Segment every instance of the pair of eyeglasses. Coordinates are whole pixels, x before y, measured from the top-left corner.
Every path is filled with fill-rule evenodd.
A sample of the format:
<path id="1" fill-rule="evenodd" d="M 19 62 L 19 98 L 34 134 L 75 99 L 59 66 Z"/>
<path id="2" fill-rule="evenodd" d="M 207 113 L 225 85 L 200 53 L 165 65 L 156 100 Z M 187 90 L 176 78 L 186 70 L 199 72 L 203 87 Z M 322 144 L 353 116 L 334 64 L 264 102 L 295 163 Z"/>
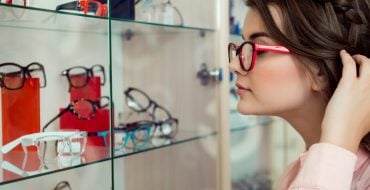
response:
<path id="1" fill-rule="evenodd" d="M 150 113 L 153 120 L 156 121 L 163 121 L 172 118 L 170 112 L 153 100 L 144 92 L 136 88 L 130 87 L 124 91 L 126 103 L 128 107 L 132 110 L 136 112 L 146 112 Z M 151 112 L 150 108 L 152 108 Z"/>
<path id="2" fill-rule="evenodd" d="M 82 66 L 80 66 L 72 67 L 63 71 L 61 75 L 67 77 L 69 84 L 69 91 L 72 87 L 75 88 L 81 88 L 85 87 L 88 83 L 91 77 L 99 77 L 100 79 L 100 83 L 102 86 L 104 85 L 106 80 L 104 67 L 101 65 L 93 65 L 93 66 L 89 68 Z"/>
<path id="3" fill-rule="evenodd" d="M 121 151 L 127 149 L 135 150 L 145 148 L 149 143 L 151 130 L 153 126 L 153 122 L 149 121 L 138 121 L 136 122 L 121 124 L 115 128 L 114 129 L 115 134 L 121 134 L 122 136 L 122 144 L 118 145 L 115 146 L 114 151 Z"/>
<path id="4" fill-rule="evenodd" d="M 39 158 L 41 162 L 54 161 L 60 157 L 64 155 L 80 154 L 84 153 L 84 144 L 86 137 L 86 132 L 80 131 L 59 131 L 57 132 L 48 132 L 36 133 L 25 135 L 16 139 L 1 147 L 1 151 L 4 155 L 13 149 L 18 145 L 21 144 L 21 145 L 26 156 L 27 156 L 27 147 L 32 146 L 36 146 Z M 73 146 L 73 142 L 78 143 L 83 143 L 79 145 L 75 144 Z"/>
<path id="5" fill-rule="evenodd" d="M 65 113 L 70 112 L 74 115 L 80 119 L 85 120 L 89 120 L 95 117 L 96 111 L 99 109 L 105 108 L 109 106 L 109 97 L 107 96 L 103 96 L 96 100 L 85 99 L 85 98 L 78 99 L 72 102 L 64 109 L 57 115 L 48 122 L 42 129 L 42 131 L 45 131 L 48 126 L 54 121 Z"/>
<path id="6" fill-rule="evenodd" d="M 115 127 L 113 131 L 115 135 L 120 135 L 122 136 L 122 140 L 119 144 L 115 144 L 114 151 L 120 151 L 128 149 L 133 149 L 131 150 L 142 148 L 146 146 L 148 144 L 150 136 L 151 126 L 152 128 L 152 123 L 145 121 L 141 121 L 137 122 L 124 124 L 120 124 L 116 129 Z M 88 132 L 87 136 L 97 136 L 103 138 L 104 145 L 105 147 L 109 147 L 108 141 L 110 132 L 109 130 L 105 130 L 107 131 L 89 132 Z"/>
<path id="7" fill-rule="evenodd" d="M 83 11 L 84 14 L 92 13 L 93 15 L 98 16 L 106 17 L 108 14 L 107 4 L 96 0 L 81 0 L 77 1 L 74 1 L 67 3 L 62 4 L 57 6 L 56 9 L 57 10 L 66 10 L 79 11 Z"/>
<path id="8" fill-rule="evenodd" d="M 149 141 L 153 146 L 158 146 L 162 145 L 167 141 L 174 138 L 177 132 L 178 126 L 178 119 L 174 118 L 169 119 L 164 121 L 150 121 L 146 120 L 125 124 L 119 124 L 118 128 L 114 130 L 123 129 L 126 133 L 128 135 L 123 137 L 123 145 L 127 148 L 127 140 L 131 139 L 131 141 L 135 147 L 147 145 Z"/>
<path id="9" fill-rule="evenodd" d="M 289 54 L 290 52 L 288 49 L 282 46 L 274 46 L 257 44 L 253 42 L 249 41 L 246 41 L 239 46 L 233 43 L 229 43 L 228 47 L 228 51 L 229 63 L 236 57 L 238 57 L 241 68 L 245 71 L 250 71 L 254 68 L 257 55 L 261 52 L 265 52 L 269 51 L 270 52 L 285 53 Z"/>
<path id="10" fill-rule="evenodd" d="M 46 87 L 46 77 L 44 67 L 43 65 L 37 62 L 33 62 L 24 67 L 18 64 L 10 62 L 6 62 L 8 63 L 1 63 L 0 66 L 0 87 L 10 90 L 16 90 L 20 89 L 24 86 L 26 78 L 37 78 L 39 79 L 40 87 L 42 88 Z"/>

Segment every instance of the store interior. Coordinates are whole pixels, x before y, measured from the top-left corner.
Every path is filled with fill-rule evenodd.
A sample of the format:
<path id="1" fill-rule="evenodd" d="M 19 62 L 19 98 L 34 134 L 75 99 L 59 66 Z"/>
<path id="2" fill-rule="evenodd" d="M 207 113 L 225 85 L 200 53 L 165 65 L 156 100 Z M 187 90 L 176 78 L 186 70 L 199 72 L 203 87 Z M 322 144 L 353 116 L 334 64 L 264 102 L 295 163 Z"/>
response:
<path id="1" fill-rule="evenodd" d="M 296 158 L 304 149 L 303 141 L 283 119 L 267 116 L 243 115 L 237 111 L 238 96 L 235 92 L 235 76 L 228 71 L 228 61 L 227 46 L 229 42 L 240 44 L 243 40 L 241 36 L 244 18 L 248 10 L 244 0 L 52 0 L 45 1 L 30 0 L 0 0 L 0 63 L 1 119 L 0 190 L 177 190 L 271 190 L 286 166 Z"/>

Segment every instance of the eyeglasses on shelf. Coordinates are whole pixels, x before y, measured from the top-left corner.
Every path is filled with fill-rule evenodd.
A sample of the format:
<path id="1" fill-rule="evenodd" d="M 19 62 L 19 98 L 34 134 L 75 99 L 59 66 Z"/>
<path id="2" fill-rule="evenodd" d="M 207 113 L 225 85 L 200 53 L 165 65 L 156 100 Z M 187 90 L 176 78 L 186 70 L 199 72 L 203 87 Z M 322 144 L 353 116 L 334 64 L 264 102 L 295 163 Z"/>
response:
<path id="1" fill-rule="evenodd" d="M 47 123 L 46 123 L 42 129 L 42 131 L 45 131 L 48 126 L 58 118 L 65 114 L 65 113 L 70 112 L 78 118 L 84 120 L 89 120 L 95 117 L 96 111 L 99 109 L 105 108 L 109 106 L 109 102 L 110 100 L 108 96 L 103 96 L 96 100 L 85 99 L 85 98 L 78 99 L 72 102 L 58 114 L 54 117 Z"/>
<path id="2" fill-rule="evenodd" d="M 172 117 L 169 111 L 163 107 L 159 105 L 156 101 L 152 100 L 146 93 L 138 89 L 133 87 L 128 87 L 124 92 L 126 98 L 125 99 L 127 106 L 132 110 L 136 112 L 147 112 L 151 114 L 153 120 L 155 121 L 162 120 L 160 121 L 166 120 Z M 150 108 L 152 108 L 151 110 L 150 112 Z"/>
<path id="3" fill-rule="evenodd" d="M 39 79 L 40 87 L 42 88 L 46 87 L 46 79 L 45 70 L 43 65 L 37 62 L 33 62 L 24 67 L 18 64 L 10 62 L 5 62 L 7 63 L 1 63 L 0 66 L 0 87 L 10 90 L 15 90 L 20 89 L 24 86 L 26 78 L 37 78 Z"/>
<path id="4" fill-rule="evenodd" d="M 87 133 L 83 131 L 59 131 L 55 132 L 48 132 L 34 133 L 22 136 L 16 139 L 1 147 L 1 151 L 4 155 L 13 149 L 18 145 L 21 144 L 23 150 L 26 158 L 28 154 L 27 147 L 36 146 L 37 150 L 38 156 L 41 162 L 46 162 L 58 160 L 61 156 L 68 155 L 80 155 L 84 153 L 86 142 Z"/>
<path id="5" fill-rule="evenodd" d="M 108 14 L 107 4 L 97 0 L 80 0 L 78 1 L 74 1 L 62 4 L 57 6 L 56 9 L 58 11 L 62 10 L 77 11 L 83 11 L 84 14 L 88 14 L 90 13 L 96 16 L 106 17 Z"/>
<path id="6" fill-rule="evenodd" d="M 98 77 L 100 78 L 100 82 L 102 86 L 105 84 L 106 79 L 104 67 L 101 65 L 93 65 L 93 66 L 89 68 L 82 66 L 78 66 L 72 67 L 63 71 L 62 72 L 62 76 L 66 76 L 68 80 L 69 84 L 69 91 L 72 87 L 75 88 L 81 88 L 85 87 L 88 83 L 91 77 Z"/>

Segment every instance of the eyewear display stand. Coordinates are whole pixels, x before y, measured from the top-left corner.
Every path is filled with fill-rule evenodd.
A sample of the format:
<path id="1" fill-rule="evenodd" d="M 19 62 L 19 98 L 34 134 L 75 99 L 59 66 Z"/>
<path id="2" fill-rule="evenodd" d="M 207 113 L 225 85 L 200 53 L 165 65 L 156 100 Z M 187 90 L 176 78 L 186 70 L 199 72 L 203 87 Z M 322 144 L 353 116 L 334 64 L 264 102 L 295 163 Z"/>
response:
<path id="1" fill-rule="evenodd" d="M 40 96 L 39 79 L 35 78 L 29 78 L 25 80 L 23 88 L 18 90 L 9 90 L 5 88 L 1 89 L 1 99 L 2 128 L 2 143 L 3 147 L 14 140 L 20 138 L 21 136 L 40 131 Z M 3 160 L 12 160 L 16 158 L 11 155 L 3 155 Z M 12 174 L 6 173 L 6 171 L 3 175 L 3 179 L 12 179 Z M 14 146 L 15 150 L 22 151 L 22 146 Z M 29 167 L 33 167 L 37 165 L 36 163 L 31 163 Z M 36 151 L 34 148 L 29 151 Z M 16 125 L 16 130 L 14 129 Z"/>
<path id="2" fill-rule="evenodd" d="M 211 71 L 225 71 L 226 49 L 227 43 L 223 36 L 224 27 L 217 25 L 222 23 L 216 13 L 226 14 L 227 3 L 223 1 L 205 0 L 153 0 L 153 6 L 150 10 L 156 10 L 154 15 L 171 20 L 172 14 L 176 22 L 153 22 L 141 20 L 132 20 L 134 12 L 142 12 L 141 8 L 148 0 L 105 1 L 101 0 L 78 0 L 77 10 L 70 11 L 65 9 L 56 10 L 59 5 L 68 2 L 46 1 L 33 1 L 34 7 L 0 3 L 0 35 L 5 37 L 0 39 L 0 63 L 13 62 L 19 64 L 19 68 L 25 68 L 30 72 L 38 71 L 35 64 L 27 67 L 25 63 L 40 62 L 43 66 L 45 83 L 44 88 L 37 87 L 37 93 L 25 95 L 15 108 L 10 107 L 17 96 L 12 94 L 2 95 L 1 107 L 3 133 L 0 161 L 1 166 L 0 190 L 29 189 L 46 190 L 55 189 L 62 190 L 66 188 L 82 190 L 145 190 L 150 189 L 171 190 L 206 189 L 229 190 L 228 171 L 224 166 L 223 148 L 223 130 L 227 128 L 221 103 L 229 97 L 225 97 L 225 83 Z M 32 75 L 20 76 L 18 72 L 4 67 L 0 64 L 0 82 L 6 78 L 26 78 L 26 84 L 13 89 L 11 93 L 28 89 L 28 83 L 37 83 Z M 129 13 L 130 19 L 112 13 L 119 13 L 125 2 L 130 3 Z M 197 74 L 201 70 L 209 79 L 207 85 L 203 85 Z M 68 134 L 76 130 L 83 133 L 83 138 L 69 138 Z M 127 111 L 139 116 L 129 119 L 119 116 Z M 109 4 L 111 9 L 118 8 L 114 10 L 105 9 Z M 1 91 L 6 87 L 0 83 Z M 58 185 L 61 181 L 68 185 Z M 181 14 L 180 20 L 177 13 Z"/>

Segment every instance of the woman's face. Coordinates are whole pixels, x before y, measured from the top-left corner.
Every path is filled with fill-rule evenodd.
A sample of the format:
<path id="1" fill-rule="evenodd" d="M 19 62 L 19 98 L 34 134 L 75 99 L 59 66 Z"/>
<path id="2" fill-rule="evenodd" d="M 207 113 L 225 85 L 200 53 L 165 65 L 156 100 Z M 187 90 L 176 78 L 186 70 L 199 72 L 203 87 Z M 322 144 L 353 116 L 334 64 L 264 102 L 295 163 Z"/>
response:
<path id="1" fill-rule="evenodd" d="M 280 116 L 283 114 L 297 111 L 314 93 L 313 87 L 313 83 L 302 64 L 290 54 L 271 52 L 264 52 L 256 56 L 256 62 L 253 70 L 248 72 L 242 70 L 238 58 L 234 58 L 229 65 L 229 69 L 234 72 L 237 76 L 236 84 L 238 88 L 237 92 L 240 97 L 238 104 L 238 110 L 243 114 L 270 115 L 275 115 Z M 256 9 L 250 8 L 247 13 L 243 29 L 243 39 L 246 41 L 252 41 L 259 44 L 268 45 L 279 45 L 270 36 L 265 27 L 263 20 Z M 282 25 L 278 9 L 270 6 L 270 10 L 276 23 L 281 30 Z"/>

